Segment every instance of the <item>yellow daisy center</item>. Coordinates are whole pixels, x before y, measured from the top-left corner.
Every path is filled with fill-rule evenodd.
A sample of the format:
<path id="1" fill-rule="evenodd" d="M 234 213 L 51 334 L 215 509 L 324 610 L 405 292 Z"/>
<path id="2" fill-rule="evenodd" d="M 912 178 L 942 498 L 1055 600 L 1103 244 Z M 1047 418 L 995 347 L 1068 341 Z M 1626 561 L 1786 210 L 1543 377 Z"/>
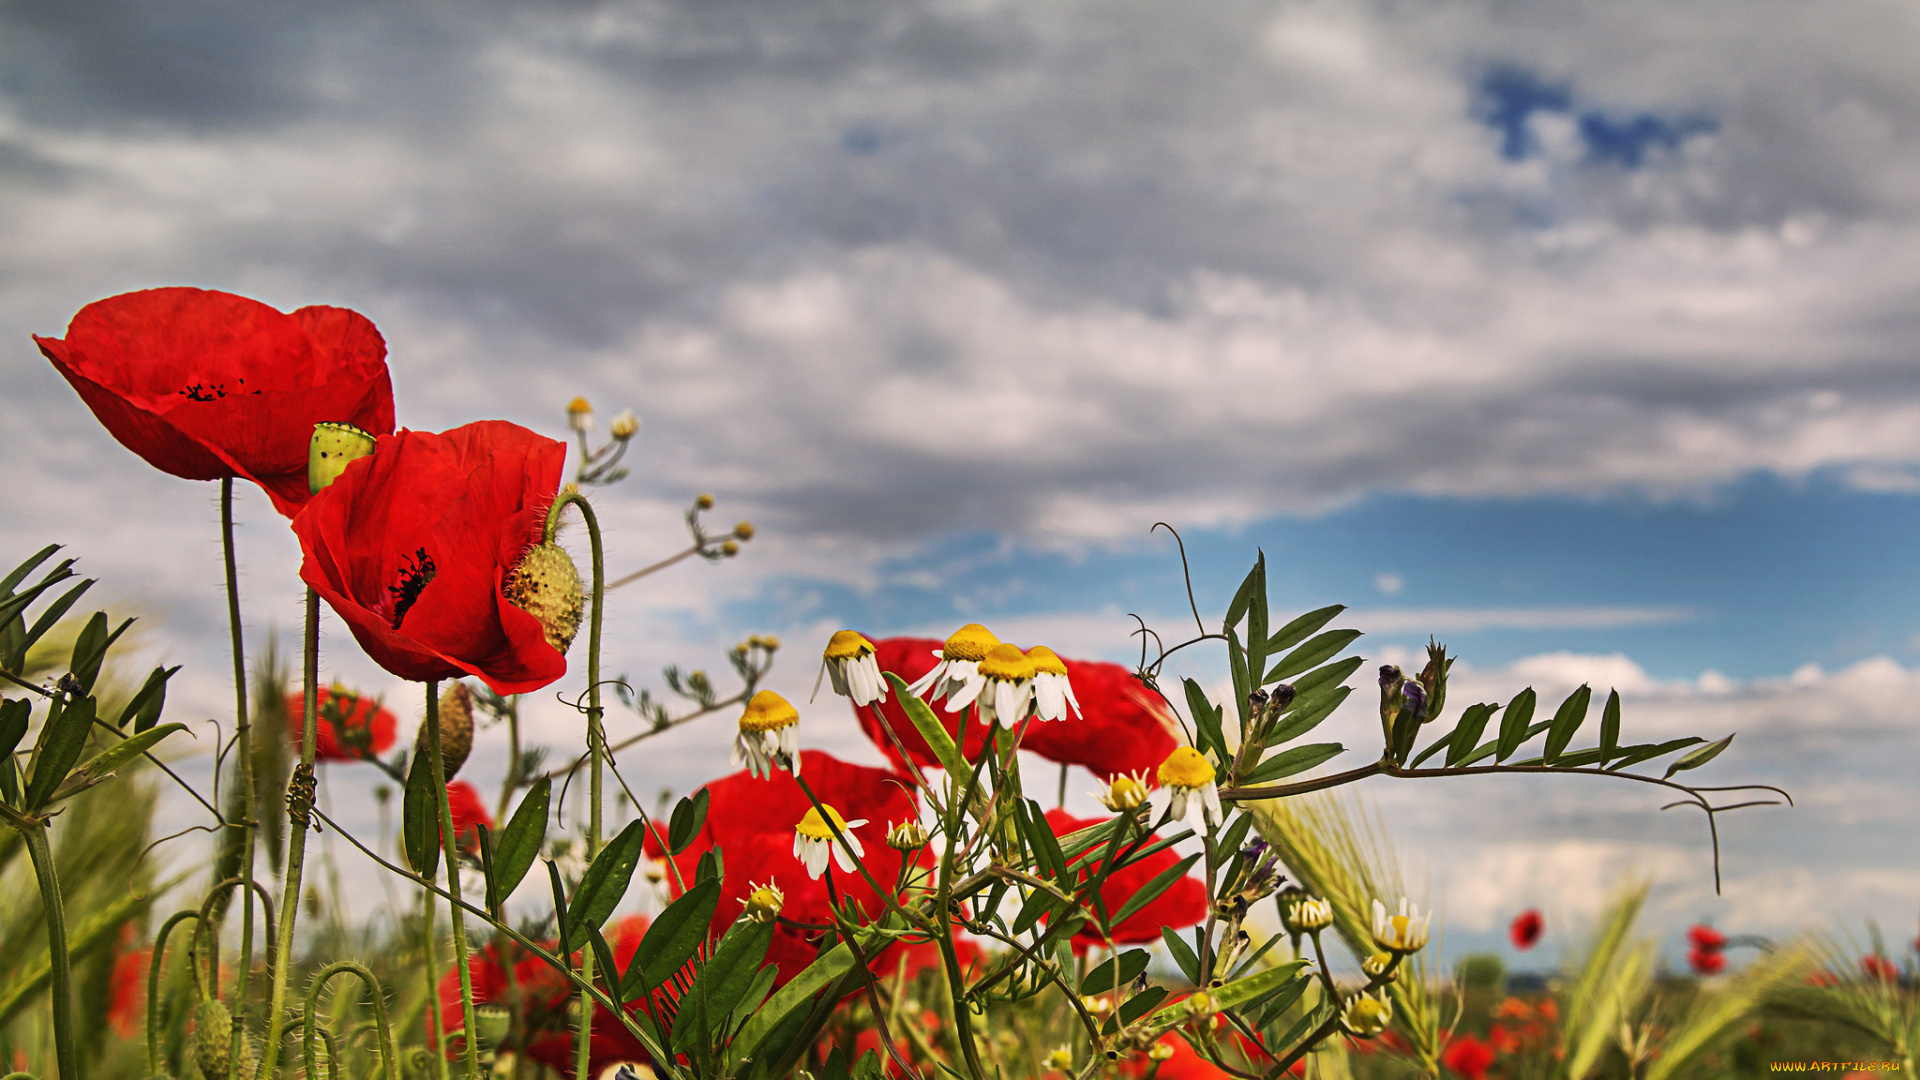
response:
<path id="1" fill-rule="evenodd" d="M 583 397 L 576 397 L 567 405 L 567 411 L 572 414 L 580 414 L 592 411 L 590 403 Z"/>
<path id="2" fill-rule="evenodd" d="M 778 911 L 783 905 L 784 899 L 780 892 L 771 886 L 761 886 L 752 892 L 748 900 L 748 904 L 758 909 Z"/>
<path id="3" fill-rule="evenodd" d="M 834 828 L 829 827 L 828 822 L 821 817 L 820 808 L 810 808 L 796 826 L 798 834 L 808 839 L 818 841 L 828 841 L 833 837 L 833 828 L 838 829 L 843 833 L 848 832 L 845 820 L 832 806 L 824 806 L 827 816 Z"/>
<path id="4" fill-rule="evenodd" d="M 1392 929 L 1392 935 L 1395 941 L 1406 941 L 1409 921 L 1409 916 L 1403 915 L 1390 916 L 1388 921 Z"/>
<path id="5" fill-rule="evenodd" d="M 1065 676 L 1068 672 L 1064 663 L 1049 647 L 1037 645 L 1026 651 L 1026 656 L 1033 664 L 1037 673 Z"/>
<path id="6" fill-rule="evenodd" d="M 1116 803 L 1129 803 L 1136 806 L 1143 802 L 1147 791 L 1144 784 L 1132 777 L 1123 774 L 1114 778 L 1109 787 L 1109 799 Z"/>
<path id="7" fill-rule="evenodd" d="M 981 624 L 971 623 L 959 629 L 945 641 L 942 654 L 944 659 L 979 662 L 984 659 L 992 649 L 999 644 L 998 639 Z"/>
<path id="8" fill-rule="evenodd" d="M 777 730 L 797 723 L 799 718 L 796 709 L 780 695 L 768 690 L 761 690 L 753 696 L 737 723 L 742 732 L 761 732 Z"/>
<path id="9" fill-rule="evenodd" d="M 850 660 L 874 653 L 875 646 L 855 630 L 840 630 L 833 634 L 823 655 L 826 660 Z"/>
<path id="10" fill-rule="evenodd" d="M 1178 788 L 1195 789 L 1213 782 L 1215 774 L 1214 766 L 1200 753 L 1191 747 L 1182 746 L 1175 749 L 1158 769 L 1158 778 L 1162 784 Z"/>
<path id="11" fill-rule="evenodd" d="M 998 644 L 991 649 L 979 665 L 980 674 L 986 678 L 1008 681 L 1029 680 L 1036 674 L 1036 666 L 1018 647 L 1010 644 Z"/>

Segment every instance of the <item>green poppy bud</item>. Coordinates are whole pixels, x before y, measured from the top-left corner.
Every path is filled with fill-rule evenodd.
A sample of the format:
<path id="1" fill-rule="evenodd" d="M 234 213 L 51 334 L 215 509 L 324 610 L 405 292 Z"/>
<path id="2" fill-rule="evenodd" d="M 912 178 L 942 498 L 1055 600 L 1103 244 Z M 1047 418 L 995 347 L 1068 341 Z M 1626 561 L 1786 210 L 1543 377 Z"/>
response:
<path id="1" fill-rule="evenodd" d="M 543 543 L 530 547 L 503 585 L 506 598 L 536 618 L 543 626 L 548 643 L 564 655 L 579 630 L 583 611 L 584 590 L 577 568 L 564 549 L 554 543 Z"/>
<path id="2" fill-rule="evenodd" d="M 331 484 L 344 470 L 351 461 L 370 455 L 375 447 L 375 438 L 370 434 L 349 424 L 324 422 L 315 425 L 310 444 L 309 464 L 308 468 L 310 493 L 317 493 Z"/>

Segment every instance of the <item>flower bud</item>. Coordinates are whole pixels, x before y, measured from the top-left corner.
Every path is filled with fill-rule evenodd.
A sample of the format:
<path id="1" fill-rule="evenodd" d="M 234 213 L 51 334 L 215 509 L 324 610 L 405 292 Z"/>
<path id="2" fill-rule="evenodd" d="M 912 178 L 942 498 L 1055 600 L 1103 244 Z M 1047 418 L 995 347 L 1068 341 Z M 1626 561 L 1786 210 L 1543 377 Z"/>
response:
<path id="1" fill-rule="evenodd" d="M 1194 1019 L 1205 1019 L 1213 1015 L 1216 1011 L 1213 999 L 1205 990 L 1197 990 L 1183 1002 L 1190 1017 Z"/>
<path id="2" fill-rule="evenodd" d="M 578 434 L 584 434 L 592 430 L 593 424 L 591 404 L 583 397 L 576 397 L 567 405 L 567 420 L 569 428 Z"/>
<path id="3" fill-rule="evenodd" d="M 727 540 L 721 545 L 720 549 L 724 555 L 729 557 L 736 556 L 740 550 L 737 542 L 733 540 Z"/>
<path id="4" fill-rule="evenodd" d="M 564 654 L 577 634 L 583 613 L 584 590 L 577 569 L 566 550 L 551 542 L 530 547 L 502 585 L 507 599 L 536 618 L 543 627 L 547 642 L 555 649 Z"/>
<path id="5" fill-rule="evenodd" d="M 890 847 L 903 852 L 917 851 L 928 843 L 928 831 L 916 820 L 904 820 L 893 825 L 890 829 L 887 841 Z"/>
<path id="6" fill-rule="evenodd" d="M 506 1006 L 495 1002 L 484 1002 L 475 1004 L 476 1033 L 479 1046 L 490 1050 L 500 1045 L 508 1035 L 511 1024 L 512 1013 Z"/>
<path id="7" fill-rule="evenodd" d="M 231 1054 L 231 1013 L 219 999 L 206 999 L 194 1009 L 194 1061 L 205 1080 L 225 1080 Z"/>
<path id="8" fill-rule="evenodd" d="M 748 521 L 743 520 L 737 523 L 733 531 L 733 536 L 739 540 L 744 541 L 751 540 L 755 533 L 754 526 Z"/>
<path id="9" fill-rule="evenodd" d="M 1372 1038 L 1384 1032 L 1392 1017 L 1391 1003 L 1383 996 L 1379 997 L 1361 994 L 1350 1001 L 1343 1012 L 1342 1018 L 1343 1024 L 1350 1033 L 1359 1038 Z"/>
<path id="10" fill-rule="evenodd" d="M 1171 1041 L 1161 1041 L 1156 1043 L 1147 1051 L 1147 1057 L 1153 1062 L 1164 1062 L 1168 1060 L 1174 1055 L 1175 1051 Z"/>
<path id="11" fill-rule="evenodd" d="M 462 681 L 454 680 L 440 696 L 438 706 L 441 752 L 445 780 L 452 781 L 469 756 L 473 745 L 474 724 L 471 692 Z M 427 724 L 424 717 L 416 737 L 415 754 L 424 754 L 429 746 Z"/>
<path id="12" fill-rule="evenodd" d="M 1272 712 L 1277 713 L 1283 711 L 1291 705 L 1297 696 L 1296 687 L 1290 683 L 1280 683 L 1274 687 L 1270 695 L 1268 704 Z"/>
<path id="13" fill-rule="evenodd" d="M 615 439 L 623 442 L 632 438 L 637 431 L 639 421 L 630 409 L 623 411 L 614 418 L 609 427 L 609 433 Z"/>
<path id="14" fill-rule="evenodd" d="M 1063 1046 L 1052 1051 L 1049 1055 L 1046 1063 L 1048 1069 L 1061 1072 L 1068 1072 L 1072 1071 L 1073 1059 L 1071 1051 L 1067 1047 Z"/>
<path id="15" fill-rule="evenodd" d="M 784 893 L 774 884 L 770 882 L 753 888 L 744 903 L 744 915 L 753 922 L 762 924 L 771 923 L 778 916 L 784 905 Z"/>
<path id="16" fill-rule="evenodd" d="M 715 499 L 711 494 L 703 493 L 696 497 L 695 504 L 698 510 L 711 510 L 715 504 Z"/>
<path id="17" fill-rule="evenodd" d="M 1393 960 L 1393 953 L 1381 951 L 1372 954 L 1363 961 L 1361 966 L 1364 973 L 1373 979 L 1378 979 L 1389 970 Z M 1387 981 L 1393 981 L 1390 977 Z"/>
<path id="18" fill-rule="evenodd" d="M 316 494 L 337 479 L 351 461 L 371 455 L 377 440 L 370 434 L 348 423 L 316 423 L 310 442 L 308 473 L 310 494 Z"/>

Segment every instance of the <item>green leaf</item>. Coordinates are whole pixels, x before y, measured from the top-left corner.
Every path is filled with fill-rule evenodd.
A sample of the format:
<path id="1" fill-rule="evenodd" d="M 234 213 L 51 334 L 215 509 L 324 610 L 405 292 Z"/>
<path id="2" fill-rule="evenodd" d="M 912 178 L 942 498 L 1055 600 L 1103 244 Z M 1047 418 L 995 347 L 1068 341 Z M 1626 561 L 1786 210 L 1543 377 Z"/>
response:
<path id="1" fill-rule="evenodd" d="M 1269 637 L 1266 644 L 1266 650 L 1270 654 L 1291 648 L 1315 633 L 1346 609 L 1344 605 L 1334 604 L 1304 614 L 1291 621 Z"/>
<path id="2" fill-rule="evenodd" d="M 1026 804 L 1029 827 L 1026 831 L 1029 843 L 1033 848 L 1037 857 L 1043 861 L 1047 875 L 1057 880 L 1065 878 L 1067 862 L 1063 852 L 1042 809 L 1036 801 L 1029 799 Z"/>
<path id="3" fill-rule="evenodd" d="M 186 730 L 186 724 L 170 723 L 129 737 L 120 741 L 73 770 L 55 790 L 49 802 L 69 797 L 87 789 L 104 780 L 143 754 L 164 738 L 177 731 Z"/>
<path id="4" fill-rule="evenodd" d="M 644 829 L 640 820 L 629 823 L 595 858 L 583 876 L 568 909 L 568 920 L 573 930 L 565 945 L 569 952 L 585 944 L 585 927 L 603 925 L 627 891 L 633 872 L 642 853 Z"/>
<path id="5" fill-rule="evenodd" d="M 1196 738 L 1203 753 L 1209 749 L 1213 750 L 1218 758 L 1225 759 L 1225 746 L 1222 728 L 1223 710 L 1213 706 L 1197 682 L 1191 678 L 1183 678 L 1183 685 L 1189 709 L 1193 716 L 1196 727 Z"/>
<path id="6" fill-rule="evenodd" d="M 1318 743 L 1292 747 L 1267 759 L 1249 774 L 1242 783 L 1253 785 L 1268 783 L 1315 768 L 1343 752 L 1345 747 L 1339 743 Z"/>
<path id="7" fill-rule="evenodd" d="M 1201 856 L 1196 854 L 1187 857 L 1154 878 L 1132 896 L 1109 921 L 1109 927 L 1116 927 L 1124 923 L 1131 915 L 1156 899 L 1184 875 Z"/>
<path id="8" fill-rule="evenodd" d="M 1564 701 L 1557 711 L 1549 728 L 1542 755 L 1546 764 L 1554 764 L 1584 721 L 1590 705 L 1591 687 L 1583 684 Z"/>
<path id="9" fill-rule="evenodd" d="M 20 564 L 4 578 L 0 578 L 0 598 L 5 596 L 37 567 L 59 549 L 60 544 L 50 544 Z"/>
<path id="10" fill-rule="evenodd" d="M 1303 736 L 1316 727 L 1343 703 L 1354 690 L 1350 687 L 1341 686 L 1316 695 L 1304 702 L 1299 699 L 1273 733 L 1269 741 L 1277 745 L 1286 743 Z"/>
<path id="11" fill-rule="evenodd" d="M 1496 761 L 1503 761 L 1512 755 L 1525 740 L 1528 726 L 1531 721 L 1536 701 L 1536 693 L 1529 687 L 1520 692 L 1506 707 L 1496 751 Z"/>
<path id="12" fill-rule="evenodd" d="M 1183 938 L 1170 927 L 1163 926 L 1161 930 L 1162 937 L 1175 964 L 1190 983 L 1198 984 L 1200 976 L 1198 958 Z"/>
<path id="13" fill-rule="evenodd" d="M 1725 738 L 1691 751 L 1670 764 L 1662 779 L 1668 779 L 1680 772 L 1695 769 L 1709 762 L 1727 748 L 1736 736 L 1731 734 Z"/>
<path id="14" fill-rule="evenodd" d="M 1130 983 L 1146 970 L 1150 957 L 1149 951 L 1144 949 L 1133 949 L 1120 953 L 1095 967 L 1081 983 L 1081 991 L 1085 994 L 1099 994 Z"/>
<path id="15" fill-rule="evenodd" d="M 706 850 L 701 856 L 696 866 L 695 882 L 707 880 L 720 880 L 723 875 L 723 864 L 721 851 L 717 846 Z"/>
<path id="16" fill-rule="evenodd" d="M 0 756 L 0 800 L 11 806 L 18 806 L 20 802 L 20 775 L 16 758 L 10 754 Z"/>
<path id="17" fill-rule="evenodd" d="M 588 925 L 591 948 L 596 961 L 599 976 L 610 994 L 616 993 L 622 981 L 612 950 L 598 926 Z"/>
<path id="18" fill-rule="evenodd" d="M 667 906 L 649 927 L 629 966 L 622 988 L 623 1000 L 630 1001 L 642 998 L 664 983 L 694 957 L 707 936 L 720 895 L 721 883 L 714 878 L 697 883 Z"/>
<path id="19" fill-rule="evenodd" d="M 89 620 L 75 644 L 70 669 L 83 694 L 91 693 L 108 650 L 131 625 L 134 620 L 129 617 L 110 633 L 106 631 L 107 618 L 104 612 L 96 612 Z"/>
<path id="20" fill-rule="evenodd" d="M 522 881 L 536 859 L 544 842 L 550 811 L 551 779 L 542 775 L 530 788 L 498 837 L 494 852 L 495 880 L 487 898 L 489 908 L 496 908 L 507 900 Z"/>
<path id="21" fill-rule="evenodd" d="M 1619 733 L 1621 706 L 1618 692 L 1615 688 L 1610 694 L 1603 711 L 1599 744 L 1600 756 L 1599 760 L 1603 762 L 1611 758 L 1617 750 Z"/>
<path id="22" fill-rule="evenodd" d="M 90 695 L 56 702 L 50 709 L 31 779 L 24 800 L 24 810 L 35 811 L 45 805 L 73 767 L 84 749 L 95 716 L 96 702 Z"/>
<path id="23" fill-rule="evenodd" d="M 1270 654 L 1267 647 L 1268 611 L 1265 557 L 1263 549 L 1258 555 L 1254 572 L 1258 580 L 1249 603 L 1246 643 L 1250 687 L 1261 687 L 1266 657 Z M 1246 715 L 1247 704 L 1244 700 L 1241 704 L 1241 717 L 1243 722 L 1251 718 Z"/>
<path id="24" fill-rule="evenodd" d="M 1284 680 L 1307 672 L 1330 660 L 1351 643 L 1362 635 L 1361 631 L 1346 629 L 1325 632 L 1314 637 L 1287 654 L 1269 676 L 1269 680 Z"/>
<path id="25" fill-rule="evenodd" d="M 15 656 L 9 658 L 9 666 L 16 666 L 24 657 L 25 651 L 44 636 L 91 585 L 95 583 L 95 579 L 85 579 L 47 607 L 28 631 Z"/>
<path id="26" fill-rule="evenodd" d="M 1253 598 L 1262 564 L 1257 562 L 1254 567 L 1250 569 L 1229 605 L 1223 624 L 1223 633 L 1237 625 L 1245 614 Z"/>
<path id="27" fill-rule="evenodd" d="M 1607 771 L 1617 771 L 1638 763 L 1668 754 L 1680 749 L 1706 742 L 1702 737 L 1688 737 L 1668 741 L 1657 744 L 1640 744 L 1623 748 L 1620 753 L 1620 757 L 1612 761 L 1607 767 Z"/>
<path id="28" fill-rule="evenodd" d="M 162 712 L 168 680 L 181 669 L 178 665 L 171 668 L 157 667 L 152 671 L 142 687 L 126 705 L 115 727 L 125 730 L 129 721 L 133 720 L 133 729 L 136 733 L 145 732 L 154 726 Z"/>
<path id="29" fill-rule="evenodd" d="M 1316 669 L 1294 680 L 1293 684 L 1297 693 L 1295 709 L 1299 708 L 1299 703 L 1323 688 L 1342 684 L 1356 672 L 1365 662 L 1362 657 L 1354 656 Z M 1270 674 L 1269 681 L 1276 681 Z"/>
<path id="30" fill-rule="evenodd" d="M 1479 703 L 1466 710 L 1450 741 L 1446 761 L 1448 767 L 1457 766 L 1477 747 L 1486 726 L 1495 712 L 1499 711 L 1500 705 L 1492 703 Z"/>
<path id="31" fill-rule="evenodd" d="M 699 1031 L 697 1038 L 703 1041 L 710 1037 L 712 1026 L 726 1016 L 745 995 L 755 976 L 771 942 L 773 924 L 744 920 L 736 923 L 722 939 L 682 1000 L 680 1017 L 673 1032 L 675 1048 L 685 1049 L 693 1045 L 691 1032 L 687 1041 L 683 1041 L 682 1027 L 691 1014 Z"/>
<path id="32" fill-rule="evenodd" d="M 568 913 L 568 907 L 560 873 L 553 859 L 544 859 L 548 875 L 560 940 L 564 942 L 571 939 L 573 935 Z"/>
<path id="33" fill-rule="evenodd" d="M 1229 629 L 1227 633 L 1228 643 L 1228 654 L 1234 689 L 1234 695 L 1237 703 L 1236 716 L 1245 719 L 1247 702 L 1252 687 L 1247 666 L 1247 656 L 1236 631 Z M 1215 745 L 1219 758 L 1224 761 L 1228 756 L 1224 738 L 1217 736 Z"/>
<path id="34" fill-rule="evenodd" d="M 1151 986 L 1121 1004 L 1117 1012 L 1120 1027 L 1130 1024 L 1156 1007 L 1170 994 L 1165 987 Z"/>
<path id="35" fill-rule="evenodd" d="M 32 706 L 30 701 L 23 699 L 0 699 L 0 756 L 11 756 L 28 730 Z"/>
<path id="36" fill-rule="evenodd" d="M 438 811 L 429 755 L 423 753 L 413 755 L 403 795 L 402 818 L 403 847 L 409 864 L 420 877 L 431 880 L 437 871 L 441 845 L 439 833 Z"/>
<path id="37" fill-rule="evenodd" d="M 959 779 L 967 778 L 970 771 L 951 735 L 926 703 L 910 693 L 904 681 L 892 672 L 884 672 L 885 676 L 891 685 L 895 699 L 904 709 L 910 719 L 949 776 Z"/>
<path id="38" fill-rule="evenodd" d="M 677 855 L 685 851 L 697 836 L 706 819 L 709 795 L 707 789 L 702 787 L 690 797 L 680 799 L 671 813 L 668 840 L 671 853 Z"/>

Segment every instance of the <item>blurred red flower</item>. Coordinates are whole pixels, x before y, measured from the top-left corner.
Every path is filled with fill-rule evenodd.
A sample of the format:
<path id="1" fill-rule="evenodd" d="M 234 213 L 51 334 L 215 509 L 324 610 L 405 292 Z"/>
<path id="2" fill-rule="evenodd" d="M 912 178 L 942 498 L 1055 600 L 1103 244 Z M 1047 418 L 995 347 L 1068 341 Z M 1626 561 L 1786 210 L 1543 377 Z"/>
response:
<path id="1" fill-rule="evenodd" d="M 1707 949 L 1696 947 L 1688 953 L 1688 962 L 1691 968 L 1696 974 L 1705 975 L 1719 974 L 1725 970 L 1724 953 L 1717 949 Z"/>
<path id="2" fill-rule="evenodd" d="M 569 1005 L 579 997 L 577 989 L 543 960 L 508 942 L 503 946 L 494 943 L 470 955 L 469 964 L 475 1004 L 497 1002 L 506 1005 L 515 1018 L 510 1038 L 524 1040 L 525 1056 L 572 1077 L 574 1058 L 573 1029 L 568 1017 Z M 596 1078 L 604 1067 L 623 1061 L 649 1061 L 640 1043 L 608 1009 L 596 1005 L 590 1045 L 590 1072 Z M 631 915 L 619 921 L 606 936 L 616 959 L 624 971 L 644 937 L 650 922 L 644 915 Z M 458 971 L 449 969 L 440 979 L 438 994 L 443 1030 L 455 1031 L 464 1027 Z M 629 1013 L 650 1011 L 646 1002 L 631 1002 L 626 1007 Z M 448 1055 L 453 1056 L 461 1049 L 457 1040 L 449 1040 Z M 507 974 L 508 958 L 513 958 L 511 985 Z M 545 940 L 543 947 L 554 950 L 558 943 Z"/>
<path id="3" fill-rule="evenodd" d="M 1861 957 L 1859 964 L 1863 975 L 1870 980 L 1891 983 L 1898 982 L 1899 973 L 1897 966 L 1887 957 L 1876 954 L 1869 954 Z"/>
<path id="4" fill-rule="evenodd" d="M 377 435 L 393 432 L 394 409 L 383 338 L 368 319 L 350 310 L 314 305 L 287 314 L 252 299 L 218 291 L 173 287 L 119 294 L 85 306 L 71 319 L 65 339 L 34 336 L 38 346 L 116 440 L 160 470 L 186 479 L 244 478 L 263 487 L 279 513 L 292 518 L 309 499 L 307 472 L 309 444 L 316 422 L 345 422 Z"/>
<path id="5" fill-rule="evenodd" d="M 716 937 L 741 916 L 747 895 L 757 886 L 772 884 L 784 894 L 781 922 L 776 925 L 766 962 L 778 965 L 777 984 L 783 985 L 816 958 L 820 929 L 832 924 L 826 877 L 813 880 L 793 853 L 795 826 L 812 806 L 792 775 L 779 769 L 763 779 L 744 771 L 705 784 L 710 799 L 705 823 L 686 850 L 673 858 L 680 879 L 668 874 L 667 885 L 675 897 L 695 878 L 700 855 L 717 846 L 722 852 L 723 886 L 710 930 Z M 849 830 L 866 853 L 859 863 L 885 888 L 892 888 L 900 872 L 904 855 L 886 843 L 889 824 L 918 815 L 917 800 L 907 779 L 888 770 L 845 763 L 820 750 L 801 751 L 801 773 L 817 796 L 848 821 L 865 819 L 867 823 Z M 830 861 L 826 872 L 843 901 L 853 899 L 871 918 L 885 910 L 885 902 L 859 873 L 847 873 Z M 901 956 L 892 950 L 872 959 L 875 972 L 895 972 Z M 646 837 L 649 857 L 666 856 L 659 834 Z"/>
<path id="6" fill-rule="evenodd" d="M 566 446 L 505 421 L 482 421 L 440 433 L 404 431 L 379 438 L 373 455 L 355 461 L 292 522 L 304 554 L 301 575 L 347 624 L 366 653 L 390 673 L 417 683 L 476 674 L 500 695 L 534 691 L 565 675 L 566 660 L 548 641 L 540 621 L 505 598 L 502 585 L 528 549 L 541 541 L 546 512 L 558 490 Z"/>
<path id="7" fill-rule="evenodd" d="M 447 791 L 450 815 L 454 829 L 456 844 L 463 850 L 478 851 L 478 826 L 483 825 L 492 831 L 494 823 L 480 795 L 469 782 L 457 780 L 448 784 Z"/>
<path id="8" fill-rule="evenodd" d="M 1057 763 L 1082 765 L 1107 780 L 1121 773 L 1134 773 L 1158 767 L 1178 744 L 1163 715 L 1148 706 L 1146 695 L 1125 667 L 1119 664 L 1062 659 L 1081 711 L 1056 721 L 1034 721 L 1027 726 L 1021 746 Z M 923 767 L 937 766 L 937 760 L 891 691 L 886 700 L 854 711 L 864 731 L 899 769 L 907 765 L 887 731 L 890 727 L 913 760 Z M 943 642 L 937 639 L 894 638 L 874 640 L 876 660 L 881 670 L 893 672 L 909 684 L 936 666 Z M 975 761 L 986 736 L 986 726 L 969 718 L 963 754 Z M 934 704 L 933 711 L 951 736 L 959 737 L 960 716 Z M 885 728 L 874 714 L 876 709 L 886 720 Z"/>
<path id="9" fill-rule="evenodd" d="M 1687 937 L 1694 948 L 1712 951 L 1724 950 L 1728 938 L 1707 924 L 1696 924 L 1687 931 Z"/>
<path id="10" fill-rule="evenodd" d="M 1112 929 L 1114 944 L 1135 944 L 1161 941 L 1162 927 L 1177 929 L 1197 924 L 1206 917 L 1207 901 L 1205 884 L 1190 875 L 1176 880 L 1168 889 Z M 1136 860 L 1110 875 L 1100 889 L 1109 913 L 1115 912 L 1148 883 L 1181 860 L 1170 848 Z M 1077 818 L 1060 808 L 1047 812 L 1046 819 L 1058 836 L 1101 824 L 1104 818 Z M 1073 937 L 1076 952 L 1107 942 L 1091 924 Z M 1082 871 L 1081 880 L 1085 880 L 1088 872 Z"/>
<path id="11" fill-rule="evenodd" d="M 1449 1040 L 1441 1058 L 1442 1064 L 1468 1080 L 1484 1080 L 1488 1069 L 1494 1064 L 1496 1057 L 1494 1047 L 1468 1034 L 1458 1036 Z"/>
<path id="12" fill-rule="evenodd" d="M 136 938 L 135 926 L 130 922 L 123 926 L 120 941 L 120 949 L 110 975 L 111 993 L 107 1017 L 116 1034 L 123 1038 L 131 1038 L 135 1034 L 144 1011 L 146 985 L 151 947 L 128 948 Z"/>
<path id="13" fill-rule="evenodd" d="M 316 760 L 359 761 L 385 753 L 395 742 L 397 721 L 391 712 L 381 707 L 378 701 L 336 685 L 332 688 L 321 687 L 316 691 L 317 705 Z M 304 693 L 295 692 L 287 697 L 286 708 L 289 737 L 297 748 L 304 736 Z"/>
<path id="14" fill-rule="evenodd" d="M 1510 937 L 1515 948 L 1522 951 L 1529 950 L 1537 944 L 1544 931 L 1544 918 L 1537 909 L 1529 909 L 1515 918 L 1510 925 Z"/>

